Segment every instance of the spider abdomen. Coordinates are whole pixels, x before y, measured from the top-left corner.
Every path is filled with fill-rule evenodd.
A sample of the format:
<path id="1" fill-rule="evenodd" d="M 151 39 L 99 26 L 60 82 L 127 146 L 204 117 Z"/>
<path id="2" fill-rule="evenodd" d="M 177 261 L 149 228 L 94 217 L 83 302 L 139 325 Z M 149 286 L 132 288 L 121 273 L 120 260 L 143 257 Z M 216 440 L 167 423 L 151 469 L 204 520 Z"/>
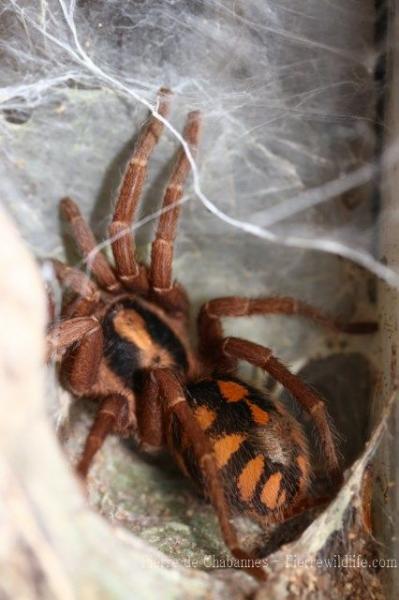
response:
<path id="1" fill-rule="evenodd" d="M 185 372 L 188 367 L 187 353 L 181 341 L 176 334 L 160 316 L 148 305 L 137 299 L 124 298 L 113 305 L 104 317 L 103 323 L 104 345 L 104 357 L 109 367 L 123 382 L 128 387 L 134 389 L 140 378 L 140 373 L 153 368 L 171 368 Z"/>
<path id="2" fill-rule="evenodd" d="M 251 513 L 260 517 L 268 517 L 272 520 L 278 520 L 285 507 L 300 500 L 308 488 L 310 474 L 308 446 L 301 427 L 281 405 L 273 401 L 264 393 L 236 378 L 224 377 L 216 379 L 206 379 L 187 385 L 187 399 L 199 424 L 210 440 L 229 504 L 237 512 Z M 202 478 L 189 441 L 175 420 L 171 428 L 170 443 L 181 467 L 191 478 L 202 486 Z"/>

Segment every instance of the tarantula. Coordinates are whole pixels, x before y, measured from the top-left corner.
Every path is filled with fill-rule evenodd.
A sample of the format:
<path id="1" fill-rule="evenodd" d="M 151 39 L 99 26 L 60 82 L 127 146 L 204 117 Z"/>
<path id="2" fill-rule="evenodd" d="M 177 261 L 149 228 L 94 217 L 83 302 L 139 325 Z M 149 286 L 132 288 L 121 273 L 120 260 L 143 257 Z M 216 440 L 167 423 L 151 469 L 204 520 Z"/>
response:
<path id="1" fill-rule="evenodd" d="M 263 297 L 254 299 L 235 296 L 210 300 L 200 310 L 198 320 L 199 347 L 194 351 L 188 336 L 188 299 L 184 289 L 172 279 L 173 250 L 184 184 L 191 168 L 185 152 L 181 147 L 164 196 L 162 212 L 152 246 L 150 266 L 138 262 L 131 228 L 145 179 L 149 158 L 163 130 L 163 123 L 153 113 L 144 125 L 122 180 L 109 232 L 114 259 L 114 267 L 97 248 L 97 242 L 75 203 L 67 197 L 61 201 L 61 212 L 70 225 L 75 241 L 93 275 L 91 280 L 82 271 L 53 260 L 55 272 L 61 284 L 73 294 L 73 299 L 64 306 L 60 320 L 51 324 L 48 335 L 49 355 L 60 361 L 60 377 L 63 385 L 77 397 L 97 399 L 99 407 L 76 470 L 85 478 L 95 454 L 109 433 L 136 437 L 144 450 L 167 447 L 182 471 L 199 485 L 216 509 L 225 542 L 235 556 L 244 557 L 229 517 L 234 513 L 244 513 L 267 525 L 288 519 L 315 502 L 309 495 L 312 465 L 308 442 L 301 424 L 276 400 L 236 376 L 237 362 L 243 360 L 263 369 L 284 386 L 311 416 L 319 433 L 327 472 L 336 479 L 340 474 L 338 455 L 324 403 L 317 393 L 291 372 L 275 357 L 270 349 L 243 339 L 223 336 L 222 318 L 272 314 L 301 315 L 336 331 L 351 333 L 370 333 L 376 329 L 373 323 L 359 322 L 346 325 L 323 315 L 315 308 L 289 297 Z M 201 119 L 199 112 L 190 112 L 183 135 L 193 154 L 197 148 Z M 169 111 L 171 92 L 161 88 L 156 111 L 166 119 Z"/>

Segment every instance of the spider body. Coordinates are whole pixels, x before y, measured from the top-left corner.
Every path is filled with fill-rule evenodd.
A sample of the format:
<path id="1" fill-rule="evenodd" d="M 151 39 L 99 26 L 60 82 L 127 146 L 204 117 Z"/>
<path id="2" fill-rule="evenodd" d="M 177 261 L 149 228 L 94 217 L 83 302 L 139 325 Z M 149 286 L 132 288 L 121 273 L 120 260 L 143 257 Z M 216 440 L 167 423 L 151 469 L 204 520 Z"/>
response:
<path id="1" fill-rule="evenodd" d="M 224 338 L 222 318 L 272 314 L 301 315 L 333 330 L 351 333 L 370 333 L 376 329 L 374 323 L 354 323 L 346 325 L 323 315 L 316 309 L 292 298 L 266 297 L 253 299 L 235 296 L 211 300 L 201 308 L 198 319 L 199 348 L 195 350 L 190 343 L 188 329 L 188 300 L 185 291 L 172 278 L 173 247 L 184 183 L 191 167 L 182 147 L 166 190 L 148 268 L 137 260 L 131 227 L 144 181 L 149 157 L 162 131 L 163 124 L 153 114 L 143 128 L 123 178 L 109 231 L 114 259 L 113 267 L 97 249 L 97 242 L 75 203 L 69 197 L 61 201 L 61 211 L 92 274 L 92 279 L 77 269 L 53 260 L 55 272 L 60 282 L 74 296 L 62 309 L 61 319 L 50 324 L 48 338 L 49 355 L 60 362 L 60 376 L 63 383 L 76 397 L 97 399 L 99 407 L 78 465 L 78 472 L 86 477 L 95 454 L 109 433 L 136 437 L 145 450 L 167 446 L 183 472 L 197 482 L 216 510 L 225 542 L 236 557 L 244 557 L 229 517 L 232 512 L 245 513 L 267 524 L 289 518 L 312 502 L 308 495 L 312 471 L 308 444 L 301 426 L 284 408 L 282 404 L 237 377 L 236 370 L 240 359 L 266 371 L 286 388 L 311 416 L 319 435 L 327 473 L 338 478 L 340 471 L 334 439 L 322 399 L 278 360 L 269 348 L 238 338 Z M 189 114 L 183 135 L 193 153 L 197 145 L 201 117 L 197 112 Z M 162 89 L 159 94 L 158 113 L 165 118 L 169 109 L 170 91 Z"/>

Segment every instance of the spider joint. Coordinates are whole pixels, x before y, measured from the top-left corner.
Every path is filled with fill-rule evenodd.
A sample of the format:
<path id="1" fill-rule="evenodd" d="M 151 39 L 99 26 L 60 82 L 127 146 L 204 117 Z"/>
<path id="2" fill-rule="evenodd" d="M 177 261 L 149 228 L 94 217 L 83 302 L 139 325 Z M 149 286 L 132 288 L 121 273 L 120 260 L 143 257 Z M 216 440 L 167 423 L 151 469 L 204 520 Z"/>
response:
<path id="1" fill-rule="evenodd" d="M 168 401 L 168 409 L 173 410 L 176 405 L 186 401 L 185 397 L 181 396 L 177 396 L 174 400 Z"/>

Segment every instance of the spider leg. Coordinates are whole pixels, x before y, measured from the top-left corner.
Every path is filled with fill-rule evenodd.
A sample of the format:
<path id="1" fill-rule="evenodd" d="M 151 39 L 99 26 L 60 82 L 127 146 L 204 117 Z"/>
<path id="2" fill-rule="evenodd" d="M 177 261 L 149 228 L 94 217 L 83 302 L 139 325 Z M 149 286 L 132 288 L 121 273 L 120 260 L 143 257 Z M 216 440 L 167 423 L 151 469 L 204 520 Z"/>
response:
<path id="1" fill-rule="evenodd" d="M 82 216 L 76 203 L 71 198 L 63 198 L 60 203 L 60 209 L 63 216 L 69 223 L 71 227 L 73 236 L 80 251 L 94 275 L 99 285 L 106 290 L 114 291 L 121 287 L 103 253 L 97 250 L 97 242 L 90 228 Z"/>
<path id="2" fill-rule="evenodd" d="M 240 548 L 236 533 L 230 521 L 230 508 L 225 496 L 224 489 L 219 473 L 210 442 L 200 427 L 187 402 L 181 384 L 173 373 L 166 369 L 159 369 L 152 372 L 158 384 L 161 397 L 164 403 L 165 412 L 169 415 L 174 414 L 180 422 L 190 440 L 205 482 L 207 492 L 217 514 L 223 537 L 232 554 L 237 558 L 251 561 L 251 557 Z M 259 565 L 248 566 L 249 572 L 261 580 L 266 580 L 266 573 Z"/>
<path id="3" fill-rule="evenodd" d="M 290 297 L 264 297 L 254 299 L 245 297 L 232 296 L 218 298 L 210 301 L 201 307 L 198 320 L 200 343 L 200 349 L 206 359 L 212 356 L 214 361 L 219 359 L 223 360 L 223 355 L 220 351 L 223 338 L 223 331 L 221 321 L 222 317 L 237 317 L 259 315 L 278 314 L 292 316 L 296 315 L 308 318 L 314 322 L 333 331 L 351 334 L 369 334 L 377 331 L 378 325 L 374 322 L 361 322 L 345 323 L 325 315 L 317 309 L 308 304 Z"/>
<path id="4" fill-rule="evenodd" d="M 176 236 L 177 224 L 180 213 L 180 203 L 183 193 L 184 185 L 191 168 L 185 150 L 181 147 L 167 186 L 162 203 L 162 212 L 160 216 L 155 238 L 152 244 L 150 272 L 150 282 L 153 293 L 157 299 L 173 309 L 179 307 L 181 291 L 177 285 L 173 285 L 172 276 L 172 269 L 174 242 Z M 188 114 L 183 133 L 184 138 L 190 146 L 190 151 L 194 153 L 198 144 L 201 121 L 199 111 L 194 111 Z"/>
<path id="5" fill-rule="evenodd" d="M 71 346 L 82 339 L 83 336 L 93 334 L 100 326 L 98 320 L 93 317 L 75 317 L 77 318 L 70 319 L 53 324 L 50 328 L 46 338 L 47 344 L 47 350 L 48 360 L 53 357 L 57 359 L 61 357 L 64 352 Z"/>
<path id="6" fill-rule="evenodd" d="M 159 395 L 159 391 L 157 383 L 152 377 L 148 376 L 143 383 L 142 390 L 137 394 L 136 403 L 136 411 L 138 434 L 140 446 L 143 450 L 150 450 L 159 449 L 165 446 L 165 439 L 163 423 L 163 415 L 161 401 Z"/>
<path id="7" fill-rule="evenodd" d="M 147 171 L 148 160 L 159 139 L 164 127 L 163 123 L 152 114 L 142 130 L 124 175 L 120 188 L 112 222 L 109 228 L 109 232 L 118 276 L 129 289 L 140 292 L 146 291 L 148 287 L 147 275 L 144 268 L 138 264 L 135 254 L 134 237 L 131 232 L 131 228 L 137 206 L 143 187 Z M 158 97 L 158 113 L 164 117 L 168 117 L 171 92 L 167 89 L 161 87 Z"/>
<path id="8" fill-rule="evenodd" d="M 52 259 L 51 262 L 56 276 L 59 282 L 62 286 L 71 290 L 76 293 L 78 297 L 68 306 L 67 311 L 63 312 L 63 316 L 67 318 L 88 316 L 93 313 L 93 308 L 97 305 L 100 299 L 100 291 L 96 284 L 91 280 L 80 270 L 69 266 L 56 259 Z"/>
<path id="9" fill-rule="evenodd" d="M 325 405 L 320 396 L 297 376 L 291 373 L 273 354 L 271 349 L 249 341 L 233 337 L 228 337 L 223 340 L 222 349 L 223 353 L 234 360 L 244 360 L 255 366 L 262 368 L 287 389 L 311 416 L 318 430 L 324 453 L 326 457 L 331 478 L 335 481 L 340 481 L 342 477 L 339 460 L 334 439 Z"/>
<path id="10" fill-rule="evenodd" d="M 103 357 L 103 335 L 101 326 L 98 324 L 97 328 L 85 334 L 79 341 L 77 347 L 70 350 L 62 360 L 61 369 L 61 379 L 65 379 L 66 387 L 76 396 L 82 396 L 89 393 L 97 380 L 100 364 Z"/>
<path id="11" fill-rule="evenodd" d="M 128 425 L 127 412 L 127 403 L 125 398 L 117 394 L 113 394 L 103 399 L 97 413 L 86 440 L 83 452 L 77 466 L 77 472 L 82 478 L 86 478 L 88 472 L 94 456 L 103 444 L 109 433 L 125 433 Z"/>

